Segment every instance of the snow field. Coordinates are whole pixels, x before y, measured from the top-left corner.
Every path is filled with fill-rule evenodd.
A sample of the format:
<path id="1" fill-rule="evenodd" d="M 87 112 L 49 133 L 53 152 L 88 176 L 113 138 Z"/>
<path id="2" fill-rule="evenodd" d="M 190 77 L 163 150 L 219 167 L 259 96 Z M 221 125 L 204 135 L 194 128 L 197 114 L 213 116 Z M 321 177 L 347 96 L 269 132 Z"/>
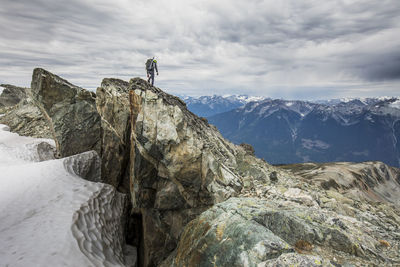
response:
<path id="1" fill-rule="evenodd" d="M 123 250 L 123 230 L 121 226 L 125 197 L 119 193 L 111 186 L 100 183 L 90 182 L 79 177 L 68 164 L 74 161 L 63 159 L 49 159 L 50 155 L 42 152 L 43 142 L 54 146 L 54 142 L 50 140 L 18 136 L 17 134 L 8 132 L 7 126 L 0 125 L 0 266 L 125 266 Z"/>

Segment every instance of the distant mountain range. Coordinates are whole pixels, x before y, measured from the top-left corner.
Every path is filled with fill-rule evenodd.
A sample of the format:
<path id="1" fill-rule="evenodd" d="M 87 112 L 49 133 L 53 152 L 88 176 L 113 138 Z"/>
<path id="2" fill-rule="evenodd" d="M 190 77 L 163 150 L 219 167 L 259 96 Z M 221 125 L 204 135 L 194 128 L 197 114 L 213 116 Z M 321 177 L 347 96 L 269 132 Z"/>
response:
<path id="1" fill-rule="evenodd" d="M 211 114 L 216 111 L 219 103 L 234 103 L 243 105 L 230 111 L 208 116 L 209 122 L 215 125 L 225 137 L 236 143 L 248 143 L 254 147 L 256 155 L 273 164 L 278 164 L 304 162 L 320 162 L 347 161 L 360 162 L 370 160 L 382 161 L 393 166 L 400 166 L 400 104 L 400 98 L 386 98 L 348 99 L 312 102 L 265 99 L 254 101 L 236 101 L 237 97 L 232 96 L 229 101 L 221 97 L 214 96 L 210 97 L 197 98 L 204 100 L 196 102 L 191 99 L 192 103 L 201 102 L 201 114 Z M 215 107 L 207 111 L 206 106 Z M 192 108 L 192 112 L 196 113 L 196 109 Z M 187 104 L 190 110 L 192 104 Z M 252 99 L 248 97 L 244 99 Z"/>
<path id="2" fill-rule="evenodd" d="M 186 102 L 188 109 L 197 115 L 203 117 L 208 117 L 217 114 L 232 110 L 239 107 L 243 106 L 248 103 L 254 101 L 259 101 L 265 99 L 265 97 L 252 97 L 245 95 L 234 95 L 222 96 L 214 95 L 212 96 L 203 96 L 199 97 L 181 96 L 182 99 Z"/>

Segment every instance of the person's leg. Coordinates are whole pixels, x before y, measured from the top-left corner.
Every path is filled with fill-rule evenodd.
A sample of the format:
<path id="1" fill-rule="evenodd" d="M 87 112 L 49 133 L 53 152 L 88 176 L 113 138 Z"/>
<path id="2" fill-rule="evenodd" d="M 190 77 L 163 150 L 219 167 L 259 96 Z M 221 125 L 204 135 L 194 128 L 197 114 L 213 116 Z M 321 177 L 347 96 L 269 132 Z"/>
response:
<path id="1" fill-rule="evenodd" d="M 154 69 L 151 73 L 151 84 L 153 87 L 154 83 L 154 79 L 155 75 Z"/>

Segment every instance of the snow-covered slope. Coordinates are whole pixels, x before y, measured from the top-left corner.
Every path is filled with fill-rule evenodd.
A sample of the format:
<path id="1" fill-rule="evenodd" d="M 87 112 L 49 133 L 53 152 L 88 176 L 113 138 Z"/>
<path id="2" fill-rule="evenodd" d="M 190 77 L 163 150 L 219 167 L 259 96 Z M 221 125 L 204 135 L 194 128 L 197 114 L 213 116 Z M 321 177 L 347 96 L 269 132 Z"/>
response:
<path id="1" fill-rule="evenodd" d="M 23 137 L 7 131 L 8 126 L 0 125 L 0 266 L 124 266 L 123 239 L 123 230 L 120 223 L 125 199 L 123 195 L 117 192 L 111 186 L 82 179 L 79 175 L 95 180 L 97 175 L 98 159 L 96 152 L 89 152 L 63 159 L 52 159 L 51 146 L 55 143 L 51 140 Z"/>

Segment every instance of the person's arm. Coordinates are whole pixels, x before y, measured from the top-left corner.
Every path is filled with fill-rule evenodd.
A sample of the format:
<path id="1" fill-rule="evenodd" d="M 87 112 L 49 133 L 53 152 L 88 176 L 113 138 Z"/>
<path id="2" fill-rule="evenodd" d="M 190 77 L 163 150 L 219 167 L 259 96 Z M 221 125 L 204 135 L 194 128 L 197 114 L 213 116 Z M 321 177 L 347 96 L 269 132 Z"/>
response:
<path id="1" fill-rule="evenodd" d="M 158 70 L 157 63 L 155 63 L 155 69 L 157 73 L 158 76 Z"/>

